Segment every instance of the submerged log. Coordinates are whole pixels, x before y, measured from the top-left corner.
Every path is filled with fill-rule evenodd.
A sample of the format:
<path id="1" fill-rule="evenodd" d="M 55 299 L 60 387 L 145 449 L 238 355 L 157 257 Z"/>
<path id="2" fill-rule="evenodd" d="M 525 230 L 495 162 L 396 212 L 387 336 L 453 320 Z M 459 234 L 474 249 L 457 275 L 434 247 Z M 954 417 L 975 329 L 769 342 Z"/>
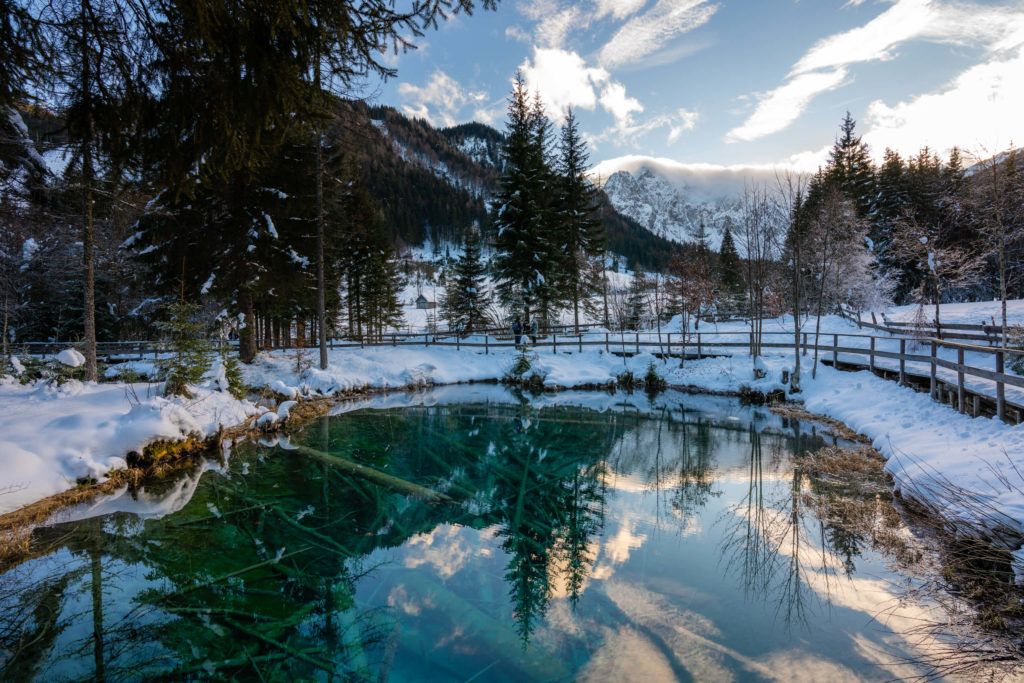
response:
<path id="1" fill-rule="evenodd" d="M 452 503 L 453 499 L 445 494 L 367 466 L 305 446 L 298 446 L 293 452 L 319 460 L 347 474 L 361 478 L 403 494 L 412 496 L 429 502 Z"/>

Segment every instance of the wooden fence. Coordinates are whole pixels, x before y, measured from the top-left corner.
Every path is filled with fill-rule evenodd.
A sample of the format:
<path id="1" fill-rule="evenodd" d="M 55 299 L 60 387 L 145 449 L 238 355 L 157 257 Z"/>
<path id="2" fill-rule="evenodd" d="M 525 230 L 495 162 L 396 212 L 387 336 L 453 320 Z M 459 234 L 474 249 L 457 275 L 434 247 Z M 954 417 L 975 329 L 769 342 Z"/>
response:
<path id="1" fill-rule="evenodd" d="M 1004 328 L 1000 325 L 948 323 L 935 324 L 934 319 L 922 328 L 911 322 L 890 321 L 883 316 L 881 323 L 873 312 L 870 322 L 855 315 L 849 319 L 860 327 L 882 331 L 897 335 L 914 337 L 923 339 L 932 337 L 944 340 L 953 340 L 985 342 L 990 345 L 1001 344 Z M 1008 334 L 1014 327 L 1010 325 L 1007 329 Z"/>
<path id="2" fill-rule="evenodd" d="M 1014 422 L 1024 421 L 1024 401 L 1007 401 L 1006 385 L 1024 390 L 1024 377 L 1004 372 L 1009 356 L 1024 355 L 1024 352 L 1006 351 L 997 347 L 968 344 L 935 337 L 923 339 L 842 333 L 821 334 L 815 345 L 813 332 L 802 332 L 800 342 L 801 354 L 807 356 L 816 351 L 821 360 L 836 367 L 846 366 L 861 367 L 904 384 L 926 387 L 933 399 L 947 401 L 962 413 L 981 414 L 985 400 L 991 402 L 994 416 L 1002 420 L 1012 417 Z M 560 334 L 556 331 L 540 335 L 532 342 L 527 334 L 522 336 L 522 343 L 539 352 L 566 353 L 597 347 L 608 353 L 630 356 L 647 351 L 662 357 L 701 358 L 729 354 L 730 350 L 751 347 L 751 332 L 740 330 L 684 333 L 641 332 Z M 485 353 L 517 347 L 511 334 L 481 334 L 466 338 L 438 333 L 403 334 L 397 333 L 380 336 L 374 340 L 330 340 L 330 348 L 398 347 L 403 346 L 444 347 Z M 98 343 L 98 354 L 111 362 L 157 357 L 170 349 L 168 342 L 137 341 Z M 763 332 L 762 349 L 794 349 L 794 336 L 791 332 Z M 15 347 L 36 355 L 52 354 L 68 346 L 45 343 L 25 343 Z M 967 352 L 992 356 L 992 363 L 988 369 L 965 364 Z M 992 392 L 965 385 L 967 376 L 992 382 Z M 928 368 L 925 375 L 908 370 L 907 363 L 922 363 Z M 899 352 L 879 348 L 880 342 L 899 343 Z M 939 349 L 950 349 L 956 353 L 956 361 L 941 357 Z M 879 365 L 879 358 L 897 362 L 896 368 Z M 956 374 L 955 382 L 939 373 L 940 368 Z M 913 352 L 915 347 L 924 347 L 926 353 Z"/>

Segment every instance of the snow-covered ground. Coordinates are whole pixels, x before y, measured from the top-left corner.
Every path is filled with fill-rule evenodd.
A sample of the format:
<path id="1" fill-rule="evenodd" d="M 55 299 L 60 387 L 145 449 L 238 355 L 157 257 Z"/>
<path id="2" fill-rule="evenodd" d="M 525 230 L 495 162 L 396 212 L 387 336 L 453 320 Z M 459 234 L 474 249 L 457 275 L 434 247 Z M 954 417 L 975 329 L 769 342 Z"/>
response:
<path id="1" fill-rule="evenodd" d="M 215 433 L 217 427 L 237 424 L 261 409 L 249 401 L 235 401 L 212 380 L 190 401 L 169 401 L 156 395 L 150 385 L 68 383 L 62 387 L 0 383 L 0 460 L 10 492 L 0 495 L 0 513 L 72 486 L 79 476 L 100 476 L 123 464 L 125 452 L 140 449 L 147 441 Z M 934 501 L 950 516 L 971 517 L 978 509 L 940 498 L 936 493 L 951 482 L 972 493 L 974 499 L 1003 514 L 1007 523 L 1024 532 L 1024 428 L 985 418 L 972 419 L 921 394 L 866 372 L 842 372 L 820 364 L 814 380 L 805 364 L 802 397 L 808 410 L 841 420 L 870 439 L 887 460 L 899 490 Z M 333 349 L 330 353 L 328 370 L 297 369 L 293 352 L 263 353 L 253 365 L 244 369 L 248 384 L 267 386 L 287 399 L 318 393 L 338 393 L 360 388 L 392 388 L 497 379 L 506 374 L 517 358 L 512 348 L 461 348 L 435 345 Z M 555 354 L 550 346 L 533 351 L 531 372 L 542 376 L 545 384 L 566 387 L 610 382 L 626 370 L 642 377 L 651 363 L 668 384 L 732 392 L 744 385 L 764 391 L 781 387 L 781 373 L 793 365 L 792 349 L 766 349 L 762 360 L 769 374 L 763 379 L 754 379 L 752 361 L 742 346 L 731 349 L 733 355 L 686 362 L 684 369 L 675 361 L 664 362 L 645 352 L 626 359 L 606 351 L 603 343 L 579 348 L 571 343 L 561 345 Z M 840 343 L 854 347 L 859 338 L 856 326 L 835 316 L 822 319 L 822 332 L 846 335 Z M 745 332 L 742 324 L 705 325 L 700 330 L 706 339 Z M 789 332 L 792 322 L 791 318 L 768 322 L 766 331 Z M 611 339 L 629 348 L 629 338 L 612 335 Z M 591 340 L 604 340 L 604 332 L 593 332 Z"/>
<path id="2" fill-rule="evenodd" d="M 0 486 L 0 513 L 8 512 L 39 499 L 73 488 L 80 478 L 102 479 L 112 470 L 125 467 L 125 456 L 132 451 L 139 452 L 149 443 L 161 440 L 179 441 L 193 435 L 204 437 L 216 433 L 219 427 L 229 427 L 243 422 L 258 409 L 251 402 L 235 400 L 228 392 L 217 390 L 215 380 L 194 389 L 192 399 L 166 399 L 157 393 L 158 384 L 86 383 L 70 380 L 60 386 L 39 382 L 23 385 L 10 378 L 0 379 Z"/>
<path id="3" fill-rule="evenodd" d="M 1001 323 L 1001 302 L 996 300 L 987 302 L 957 303 L 946 303 L 940 305 L 940 321 L 949 324 L 992 324 L 993 319 L 997 325 Z M 913 305 L 890 307 L 885 313 L 889 320 L 900 322 L 912 322 L 919 306 Z M 1024 325 L 1024 299 L 1007 301 L 1008 321 L 1010 325 Z M 923 307 L 926 318 L 929 322 L 934 318 L 935 306 L 930 304 Z"/>

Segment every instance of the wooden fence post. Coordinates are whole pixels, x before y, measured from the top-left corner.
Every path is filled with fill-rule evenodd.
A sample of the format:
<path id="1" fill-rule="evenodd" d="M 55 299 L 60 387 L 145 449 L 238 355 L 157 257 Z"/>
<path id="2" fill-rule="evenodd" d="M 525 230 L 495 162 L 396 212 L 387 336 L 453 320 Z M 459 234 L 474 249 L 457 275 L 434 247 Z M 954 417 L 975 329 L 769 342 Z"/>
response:
<path id="1" fill-rule="evenodd" d="M 996 382 L 997 400 L 997 416 L 999 420 L 1004 420 L 1005 416 L 1005 384 L 998 378 Z M 1004 352 L 1000 350 L 996 352 L 996 372 L 1001 376 L 1004 372 Z"/>
<path id="2" fill-rule="evenodd" d="M 698 361 L 702 356 L 702 344 L 701 333 L 697 331 L 697 353 Z M 684 347 L 683 352 L 685 355 L 685 336 L 684 339 Z"/>
<path id="3" fill-rule="evenodd" d="M 489 334 L 485 333 L 484 335 L 485 347 L 485 355 L 489 355 Z"/>
<path id="4" fill-rule="evenodd" d="M 808 354 L 808 333 L 803 331 L 803 350 L 802 355 L 807 356 Z"/>
<path id="5" fill-rule="evenodd" d="M 637 356 L 640 352 L 639 336 L 639 332 L 636 332 L 635 339 L 635 347 Z"/>
<path id="6" fill-rule="evenodd" d="M 872 373 L 875 369 L 875 350 L 876 338 L 872 335 L 870 338 L 870 347 L 869 368 Z M 873 312 L 871 316 L 874 316 Z"/>
<path id="7" fill-rule="evenodd" d="M 461 335 L 457 333 L 456 334 L 456 341 L 457 351 L 461 351 L 460 343 L 461 339 Z"/>
<path id="8" fill-rule="evenodd" d="M 838 361 L 838 334 L 834 334 L 833 345 L 833 367 L 837 369 Z"/>
<path id="9" fill-rule="evenodd" d="M 936 340 L 932 340 L 930 354 L 931 358 L 930 365 L 930 396 L 933 400 L 936 399 L 937 393 L 936 367 L 937 345 Z"/>
<path id="10" fill-rule="evenodd" d="M 906 348 L 906 339 L 901 337 L 900 342 L 899 378 L 899 385 L 903 386 L 906 382 L 905 366 L 906 362 L 905 358 Z"/>
<path id="11" fill-rule="evenodd" d="M 557 332 L 552 331 L 553 354 L 557 354 Z"/>
<path id="12" fill-rule="evenodd" d="M 671 358 L 671 345 L 672 347 L 671 339 L 672 333 L 670 332 L 666 334 L 668 334 L 667 341 L 667 358 Z M 685 337 L 685 332 L 684 334 L 684 339 Z"/>
<path id="13" fill-rule="evenodd" d="M 609 333 L 607 331 L 605 334 L 605 339 L 606 353 L 610 353 L 609 337 Z"/>
<path id="14" fill-rule="evenodd" d="M 962 347 L 958 347 L 958 370 L 957 377 L 958 381 L 957 392 L 957 408 L 960 413 L 966 413 L 965 401 L 964 370 L 964 350 Z"/>
<path id="15" fill-rule="evenodd" d="M 578 335 L 578 340 L 579 344 L 578 349 L 579 349 L 579 353 L 582 353 L 582 333 L 581 331 Z"/>

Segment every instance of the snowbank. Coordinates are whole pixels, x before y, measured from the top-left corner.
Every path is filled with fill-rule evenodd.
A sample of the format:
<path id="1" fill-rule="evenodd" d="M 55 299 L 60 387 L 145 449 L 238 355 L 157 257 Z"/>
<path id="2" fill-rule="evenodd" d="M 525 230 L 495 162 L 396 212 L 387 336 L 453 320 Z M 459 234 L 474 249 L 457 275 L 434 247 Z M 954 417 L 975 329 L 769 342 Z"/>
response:
<path id="1" fill-rule="evenodd" d="M 0 469 L 4 474 L 0 486 L 0 513 L 8 512 L 34 501 L 73 488 L 81 478 L 103 479 L 111 470 L 125 467 L 125 454 L 141 451 L 147 444 L 160 440 L 181 440 L 191 435 L 205 437 L 214 434 L 220 426 L 231 426 L 242 422 L 257 409 L 248 401 L 237 401 L 227 393 L 200 387 L 195 389 L 193 399 L 166 399 L 156 393 L 158 385 L 84 383 L 72 380 L 60 386 L 50 383 L 21 384 L 9 381 L 0 382 Z"/>

